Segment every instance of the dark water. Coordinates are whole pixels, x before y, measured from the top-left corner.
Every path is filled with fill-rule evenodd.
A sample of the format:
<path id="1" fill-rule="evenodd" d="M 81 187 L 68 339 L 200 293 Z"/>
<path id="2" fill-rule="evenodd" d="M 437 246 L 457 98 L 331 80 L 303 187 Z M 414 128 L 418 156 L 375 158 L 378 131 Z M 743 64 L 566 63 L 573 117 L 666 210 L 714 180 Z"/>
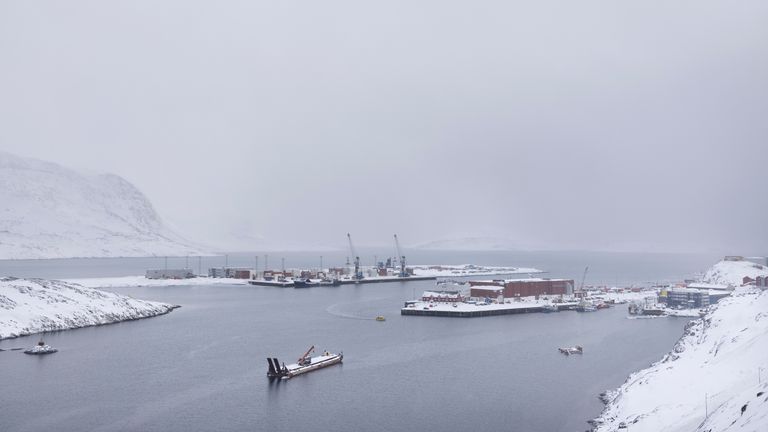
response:
<path id="1" fill-rule="evenodd" d="M 134 288 L 115 290 L 139 298 L 169 302 L 184 306 L 168 315 L 144 320 L 48 334 L 45 341 L 60 349 L 58 354 L 36 358 L 13 351 L 0 352 L 0 431 L 75 430 L 116 431 L 146 430 L 155 431 L 222 430 L 299 431 L 312 429 L 347 431 L 468 430 L 581 431 L 588 428 L 586 421 L 599 413 L 602 406 L 596 395 L 621 384 L 629 373 L 647 365 L 672 348 L 686 322 L 682 319 L 626 319 L 625 307 L 584 314 L 567 312 L 466 319 L 399 316 L 403 300 L 434 285 L 430 281 L 304 289 L 234 286 Z M 270 383 L 265 376 L 267 355 L 293 362 L 312 343 L 322 350 L 344 350 L 344 364 L 281 382 Z M 37 336 L 0 341 L 2 349 L 33 346 Z M 583 344 L 584 356 L 561 356 L 557 346 Z M 535 265 L 527 262 L 479 262 L 475 256 L 458 262 L 489 264 Z M 670 270 L 662 266 L 656 273 L 646 266 L 641 278 L 650 280 Z M 621 273 L 634 264 L 624 261 L 618 269 L 605 271 Z M 385 314 L 387 322 L 374 321 L 372 317 Z M 59 276 L 54 265 L 46 277 Z M 128 270 L 110 269 L 113 274 Z"/>

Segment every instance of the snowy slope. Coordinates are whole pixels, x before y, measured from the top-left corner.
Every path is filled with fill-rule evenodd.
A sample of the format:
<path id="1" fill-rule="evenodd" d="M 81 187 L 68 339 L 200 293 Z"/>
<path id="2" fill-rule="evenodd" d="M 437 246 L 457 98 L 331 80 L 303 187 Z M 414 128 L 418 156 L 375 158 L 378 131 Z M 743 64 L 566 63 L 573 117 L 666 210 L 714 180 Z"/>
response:
<path id="1" fill-rule="evenodd" d="M 748 276 L 754 279 L 758 276 L 768 276 L 768 267 L 747 261 L 720 261 L 708 270 L 705 274 L 702 280 L 707 283 L 737 286 L 742 285 L 743 277 Z"/>
<path id="2" fill-rule="evenodd" d="M 736 289 L 733 296 L 722 300 L 710 310 L 704 318 L 692 321 L 672 352 L 648 368 L 631 375 L 619 389 L 606 395 L 608 403 L 603 413 L 595 422 L 597 431 L 616 431 L 622 422 L 626 423 L 631 431 L 666 432 L 701 431 L 720 432 L 728 430 L 749 431 L 768 431 L 768 402 L 765 397 L 758 397 L 758 380 L 759 368 L 763 368 L 763 379 L 768 378 L 768 292 L 745 287 Z M 747 410 L 742 417 L 741 406 L 748 404 Z M 709 413 L 706 423 L 702 424 L 708 409 Z"/>
<path id="3" fill-rule="evenodd" d="M 8 338 L 48 331 L 58 330 L 113 323 L 121 321 L 150 317 L 170 312 L 175 306 L 162 303 L 138 300 L 122 295 L 83 287 L 63 282 L 39 279 L 27 279 L 1 278 L 0 283 L 0 339 Z"/>
<path id="4" fill-rule="evenodd" d="M 198 255 L 202 253 L 198 248 L 189 245 L 165 227 L 150 203 L 142 193 L 124 179 L 114 175 L 85 175 L 52 163 L 19 157 L 0 151 L 0 259 L 131 256 Z"/>

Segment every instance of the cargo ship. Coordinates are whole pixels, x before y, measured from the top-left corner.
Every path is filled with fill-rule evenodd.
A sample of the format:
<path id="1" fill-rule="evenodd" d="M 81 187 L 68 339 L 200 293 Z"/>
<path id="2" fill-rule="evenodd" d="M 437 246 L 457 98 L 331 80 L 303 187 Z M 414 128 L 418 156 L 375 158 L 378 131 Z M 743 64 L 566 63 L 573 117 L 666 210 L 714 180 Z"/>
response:
<path id="1" fill-rule="evenodd" d="M 314 352 L 315 347 L 311 346 L 304 355 L 299 358 L 296 363 L 287 365 L 280 363 L 277 358 L 267 358 L 268 364 L 267 376 L 271 379 L 289 379 L 295 376 L 299 375 L 337 364 L 341 363 L 343 359 L 343 353 L 332 353 L 325 351 L 322 355 L 314 357 L 309 356 Z"/>

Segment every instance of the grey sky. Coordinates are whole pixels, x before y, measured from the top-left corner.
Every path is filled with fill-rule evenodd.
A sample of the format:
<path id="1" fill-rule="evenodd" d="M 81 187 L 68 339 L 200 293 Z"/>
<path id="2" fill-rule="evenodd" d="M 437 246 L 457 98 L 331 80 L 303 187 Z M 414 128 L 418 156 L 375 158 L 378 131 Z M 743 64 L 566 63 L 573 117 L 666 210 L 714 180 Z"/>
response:
<path id="1" fill-rule="evenodd" d="M 526 2 L 498 1 L 291 1 L 269 2 L 241 1 L 4 1 L 0 1 L 0 150 L 124 176 L 148 195 L 163 218 L 184 236 L 211 244 L 234 244 L 225 235 L 262 236 L 270 244 L 344 244 L 346 231 L 360 244 L 388 244 L 394 231 L 408 244 L 461 236 L 499 236 L 532 246 L 649 250 L 702 250 L 729 253 L 768 253 L 766 221 L 768 152 L 768 1 L 548 1 Z"/>

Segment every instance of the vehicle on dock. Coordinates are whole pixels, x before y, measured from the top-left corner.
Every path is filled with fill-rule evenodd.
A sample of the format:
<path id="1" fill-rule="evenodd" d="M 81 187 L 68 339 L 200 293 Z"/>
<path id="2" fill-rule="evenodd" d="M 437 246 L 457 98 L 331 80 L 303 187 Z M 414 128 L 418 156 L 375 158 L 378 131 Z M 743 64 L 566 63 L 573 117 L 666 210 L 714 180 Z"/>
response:
<path id="1" fill-rule="evenodd" d="M 295 376 L 299 375 L 333 365 L 341 363 L 343 359 L 343 352 L 337 353 L 332 353 L 325 351 L 321 356 L 311 357 L 315 349 L 314 344 L 293 364 L 286 365 L 282 363 L 276 358 L 267 358 L 268 364 L 267 376 L 271 379 L 289 379 Z"/>
<path id="2" fill-rule="evenodd" d="M 572 347 L 558 348 L 559 352 L 565 355 L 578 354 L 583 354 L 583 347 L 578 345 Z"/>

